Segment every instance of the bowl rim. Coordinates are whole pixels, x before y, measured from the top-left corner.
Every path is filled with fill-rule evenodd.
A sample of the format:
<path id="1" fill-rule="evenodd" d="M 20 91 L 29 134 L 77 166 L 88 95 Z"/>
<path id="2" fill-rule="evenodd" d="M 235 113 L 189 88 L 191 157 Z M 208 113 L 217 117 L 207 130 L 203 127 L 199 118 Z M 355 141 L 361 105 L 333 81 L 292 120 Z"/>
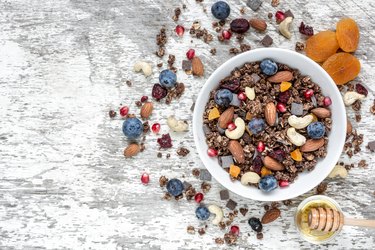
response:
<path id="1" fill-rule="evenodd" d="M 203 102 L 205 89 L 209 88 L 211 92 L 218 83 L 212 83 L 218 73 L 223 70 L 228 71 L 226 68 L 231 68 L 231 70 L 238 67 L 236 61 L 240 61 L 244 58 L 249 59 L 244 62 L 250 62 L 262 60 L 252 60 L 251 55 L 259 53 L 267 53 L 271 54 L 262 58 L 271 58 L 274 53 L 288 54 L 288 56 L 299 57 L 299 59 L 306 61 L 313 65 L 331 85 L 337 88 L 333 88 L 334 95 L 340 96 L 337 104 L 337 108 L 344 117 L 341 118 L 346 119 L 346 111 L 341 94 L 330 76 L 322 67 L 311 59 L 304 55 L 288 49 L 274 48 L 260 48 L 242 53 L 231 58 L 223 63 L 214 71 L 212 73 L 200 90 L 197 98 L 195 104 L 199 104 Z M 286 196 L 285 194 L 280 198 L 270 197 L 266 195 L 261 195 L 261 197 L 255 197 L 249 192 L 240 192 L 235 188 L 235 184 L 232 184 L 228 176 L 228 181 L 221 181 L 221 177 L 219 177 L 219 171 L 215 171 L 213 164 L 209 162 L 210 157 L 208 157 L 203 147 L 207 146 L 206 142 L 199 139 L 198 130 L 202 130 L 202 124 L 198 124 L 201 115 L 203 115 L 203 111 L 199 113 L 196 107 L 193 114 L 193 133 L 195 145 L 199 155 L 200 160 L 202 161 L 205 167 L 218 182 L 227 189 L 243 197 L 255 200 L 264 201 L 277 201 L 291 199 L 299 196 L 311 190 L 315 187 L 327 177 L 335 165 L 327 167 L 321 171 L 320 178 L 316 180 L 315 184 L 311 184 L 306 188 L 292 194 L 289 192 Z M 327 153 L 326 159 L 330 154 L 330 158 L 335 160 L 336 164 L 340 157 L 344 146 L 346 135 L 346 122 L 340 125 L 341 132 L 339 137 L 335 143 L 336 147 L 336 150 Z M 216 165 L 221 168 L 218 162 Z M 292 67 L 298 69 L 298 67 Z M 210 86 L 214 86 L 211 89 Z M 297 178 L 295 182 L 299 180 Z"/>

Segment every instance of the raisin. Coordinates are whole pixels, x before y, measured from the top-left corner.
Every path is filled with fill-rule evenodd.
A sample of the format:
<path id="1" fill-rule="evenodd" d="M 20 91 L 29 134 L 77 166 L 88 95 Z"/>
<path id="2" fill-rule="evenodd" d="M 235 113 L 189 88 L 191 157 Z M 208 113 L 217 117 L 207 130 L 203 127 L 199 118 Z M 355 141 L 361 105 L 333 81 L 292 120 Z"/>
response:
<path id="1" fill-rule="evenodd" d="M 238 79 L 234 79 L 234 80 L 227 81 L 222 84 L 221 87 L 222 88 L 230 90 L 232 92 L 236 93 L 238 90 L 240 86 L 240 83 Z"/>
<path id="2" fill-rule="evenodd" d="M 322 31 L 312 36 L 307 40 L 306 45 L 306 55 L 316 62 L 322 62 L 332 55 L 335 54 L 339 47 L 339 45 L 337 41 L 335 32 L 331 31 Z"/>
<path id="3" fill-rule="evenodd" d="M 324 62 L 322 66 L 333 79 L 337 85 L 341 85 L 346 83 L 354 79 L 359 74 L 361 66 L 359 60 L 351 54 L 343 52 L 335 54 L 330 57 Z"/>
<path id="4" fill-rule="evenodd" d="M 346 52 L 353 52 L 357 49 L 359 41 L 359 35 L 360 37 L 359 29 L 357 24 L 353 19 L 349 18 L 345 18 L 340 20 L 337 24 L 336 29 L 336 37 L 339 45 L 342 50 Z"/>
<path id="5" fill-rule="evenodd" d="M 259 174 L 261 174 L 261 169 L 263 165 L 263 163 L 260 155 L 256 156 L 253 160 L 252 165 L 253 171 Z"/>
<path id="6" fill-rule="evenodd" d="M 291 94 L 290 90 L 288 90 L 284 92 L 280 92 L 278 96 L 278 100 L 283 103 L 285 104 L 288 103 L 289 100 L 291 96 Z"/>
<path id="7" fill-rule="evenodd" d="M 267 155 L 278 161 L 281 162 L 285 159 L 286 155 L 285 151 L 279 148 L 276 148 Z"/>
<path id="8" fill-rule="evenodd" d="M 368 91 L 362 84 L 358 83 L 357 83 L 355 87 L 356 88 L 356 92 L 363 95 L 367 96 L 368 95 Z"/>
<path id="9" fill-rule="evenodd" d="M 152 97 L 153 97 L 158 100 L 162 99 L 166 96 L 168 91 L 167 90 L 167 89 L 163 87 L 159 84 L 154 84 L 152 91 Z"/>
<path id="10" fill-rule="evenodd" d="M 171 138 L 169 134 L 163 134 L 162 137 L 157 139 L 157 141 L 161 148 L 170 148 L 172 147 L 172 143 Z"/>
<path id="11" fill-rule="evenodd" d="M 314 32 L 312 27 L 304 24 L 304 22 L 301 22 L 300 26 L 299 27 L 299 31 L 300 33 L 305 35 L 310 36 L 314 35 Z"/>

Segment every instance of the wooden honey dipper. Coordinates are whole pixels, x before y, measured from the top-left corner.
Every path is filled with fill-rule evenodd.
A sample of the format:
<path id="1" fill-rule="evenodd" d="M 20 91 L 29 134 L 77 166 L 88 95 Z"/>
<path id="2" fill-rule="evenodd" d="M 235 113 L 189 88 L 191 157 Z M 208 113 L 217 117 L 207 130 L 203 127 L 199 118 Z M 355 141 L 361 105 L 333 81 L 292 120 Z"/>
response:
<path id="1" fill-rule="evenodd" d="M 315 208 L 311 208 L 308 215 L 308 225 L 311 229 L 328 232 L 333 232 L 341 230 L 344 225 L 364 227 L 375 228 L 375 220 L 358 219 L 352 218 L 348 218 L 344 217 L 343 213 L 338 211 L 334 209 L 328 208 L 319 207 Z"/>

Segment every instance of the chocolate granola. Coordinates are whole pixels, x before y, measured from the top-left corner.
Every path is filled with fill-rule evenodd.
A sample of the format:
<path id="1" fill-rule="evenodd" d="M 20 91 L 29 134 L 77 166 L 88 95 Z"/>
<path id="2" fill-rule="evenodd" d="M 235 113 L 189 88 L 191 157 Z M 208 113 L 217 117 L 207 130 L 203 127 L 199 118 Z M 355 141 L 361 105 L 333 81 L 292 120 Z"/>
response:
<path id="1" fill-rule="evenodd" d="M 309 76 L 302 75 L 299 71 L 284 64 L 277 63 L 278 73 L 283 72 L 290 74 L 290 79 L 274 80 L 277 75 L 271 76 L 263 73 L 260 66 L 260 62 L 245 63 L 242 67 L 233 69 L 230 75 L 221 80 L 218 88 L 212 91 L 204 113 L 204 124 L 207 144 L 209 148 L 215 150 L 220 160 L 224 156 L 232 156 L 235 160 L 234 164 L 222 167 L 230 173 L 232 179 L 240 180 L 243 175 L 248 172 L 254 172 L 262 177 L 270 174 L 274 176 L 281 186 L 280 181 L 290 183 L 294 181 L 300 172 L 313 170 L 319 159 L 325 157 L 327 153 L 328 134 L 332 126 L 331 111 L 323 103 L 324 96 L 318 84 L 314 83 Z M 290 139 L 287 132 L 291 127 L 289 120 L 291 116 L 301 119 L 307 116 L 311 118 L 310 123 L 320 123 L 324 125 L 323 136 L 318 139 L 311 136 L 307 131 L 307 125 L 302 128 L 295 128 L 295 131 L 304 137 L 307 143 L 297 144 Z M 240 117 L 246 124 L 244 134 L 238 139 L 227 138 L 227 130 L 236 129 L 235 120 Z M 230 105 L 221 106 L 214 100 L 217 92 L 224 89 L 230 90 L 233 95 Z M 253 119 L 260 119 L 264 121 L 265 125 L 263 130 L 255 134 L 250 131 L 249 124 Z M 222 117 L 224 112 L 234 107 L 234 114 L 223 128 L 219 123 L 225 121 Z M 265 111 L 270 103 L 277 110 L 273 117 Z M 256 94 L 250 99 L 245 94 L 247 88 L 252 88 Z M 275 119 L 275 124 L 269 125 L 267 119 Z M 236 155 L 239 147 L 243 151 L 241 156 Z M 264 144 L 264 149 L 259 151 L 259 142 Z M 238 173 L 231 170 L 235 167 L 239 168 Z M 248 184 L 258 186 L 257 182 Z M 311 148 L 309 143 L 315 144 Z M 272 164 L 265 163 L 270 160 Z M 231 147 L 236 149 L 231 151 Z M 316 147 L 317 143 L 321 145 Z M 282 104 L 279 110 L 280 103 Z"/>

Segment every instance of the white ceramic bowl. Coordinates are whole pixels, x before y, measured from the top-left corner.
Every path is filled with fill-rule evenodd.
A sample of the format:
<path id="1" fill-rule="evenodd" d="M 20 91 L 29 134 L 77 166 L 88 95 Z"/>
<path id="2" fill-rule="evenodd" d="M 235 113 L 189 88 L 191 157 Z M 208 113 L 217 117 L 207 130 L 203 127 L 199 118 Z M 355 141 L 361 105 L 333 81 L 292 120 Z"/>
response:
<path id="1" fill-rule="evenodd" d="M 290 199 L 305 193 L 312 189 L 325 179 L 336 164 L 341 154 L 345 142 L 346 134 L 346 113 L 342 98 L 340 93 L 334 82 L 326 72 L 316 63 L 307 57 L 294 51 L 275 48 L 262 48 L 243 53 L 232 58 L 223 64 L 211 75 L 202 88 L 196 101 L 193 119 L 193 131 L 196 147 L 200 157 L 205 166 L 216 180 L 226 188 L 235 193 L 244 197 L 256 200 L 265 201 L 274 201 Z M 228 173 L 219 165 L 216 157 L 210 158 L 207 154 L 207 146 L 203 129 L 203 113 L 211 91 L 217 87 L 221 79 L 229 75 L 235 67 L 240 67 L 247 62 L 259 61 L 266 58 L 270 58 L 277 62 L 282 63 L 294 68 L 299 69 L 302 74 L 311 76 L 312 80 L 320 86 L 324 95 L 329 96 L 332 101 L 331 109 L 332 113 L 332 128 L 328 137 L 329 139 L 327 156 L 319 161 L 314 170 L 309 172 L 300 173 L 295 181 L 289 187 L 277 189 L 267 193 L 256 188 L 242 185 L 239 181 L 231 181 Z"/>

